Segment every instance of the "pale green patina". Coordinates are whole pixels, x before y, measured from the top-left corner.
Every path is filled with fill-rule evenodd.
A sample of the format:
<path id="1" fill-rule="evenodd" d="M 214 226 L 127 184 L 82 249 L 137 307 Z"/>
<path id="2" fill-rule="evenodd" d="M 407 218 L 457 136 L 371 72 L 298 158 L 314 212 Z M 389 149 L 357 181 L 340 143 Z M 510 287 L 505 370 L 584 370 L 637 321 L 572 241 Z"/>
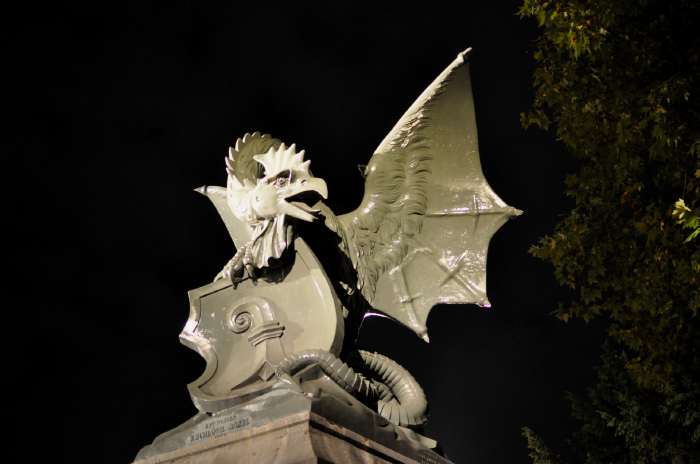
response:
<path id="1" fill-rule="evenodd" d="M 511 217 L 522 213 L 499 198 L 487 183 L 481 168 L 469 71 L 466 59 L 469 49 L 460 55 L 428 86 L 379 145 L 364 170 L 365 192 L 360 206 L 351 213 L 336 216 L 323 202 L 328 193 L 325 181 L 312 175 L 303 152 L 268 135 L 246 134 L 232 147 L 226 160 L 228 187 L 202 187 L 196 190 L 211 199 L 222 218 L 238 250 L 211 284 L 190 292 L 191 315 L 181 335 L 182 342 L 199 352 L 207 362 L 204 374 L 188 386 L 194 403 L 200 411 L 212 414 L 249 404 L 256 398 L 284 387 L 313 396 L 331 381 L 398 427 L 422 425 L 428 403 L 420 386 L 404 368 L 382 355 L 359 350 L 353 345 L 362 321 L 368 315 L 381 315 L 394 319 L 428 341 L 426 323 L 430 310 L 439 303 L 490 306 L 486 293 L 486 261 L 489 242 L 493 234 Z M 304 383 L 302 373 L 315 368 L 319 382 Z"/>

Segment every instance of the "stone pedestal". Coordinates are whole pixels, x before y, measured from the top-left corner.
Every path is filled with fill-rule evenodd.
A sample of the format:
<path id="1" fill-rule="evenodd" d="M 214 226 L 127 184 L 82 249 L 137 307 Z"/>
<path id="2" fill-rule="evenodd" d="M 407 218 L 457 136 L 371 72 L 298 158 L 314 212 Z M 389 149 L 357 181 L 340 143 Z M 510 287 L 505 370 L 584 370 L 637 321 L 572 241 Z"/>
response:
<path id="1" fill-rule="evenodd" d="M 338 463 L 443 463 L 449 462 L 428 449 L 418 452 L 393 449 L 314 414 L 301 413 L 254 428 L 230 433 L 172 451 L 137 460 L 133 464 L 154 464 L 158 463 L 189 464 L 256 464 L 273 463 L 277 464 Z"/>
<path id="2" fill-rule="evenodd" d="M 449 461 L 434 451 L 435 442 L 406 428 L 393 425 L 348 394 L 323 375 L 317 375 L 301 389 L 295 389 L 293 384 L 280 384 L 266 393 L 246 402 L 212 414 L 199 413 L 184 424 L 156 438 L 152 444 L 142 449 L 133 464 L 229 464 L 364 463 L 392 463 L 449 464 Z"/>

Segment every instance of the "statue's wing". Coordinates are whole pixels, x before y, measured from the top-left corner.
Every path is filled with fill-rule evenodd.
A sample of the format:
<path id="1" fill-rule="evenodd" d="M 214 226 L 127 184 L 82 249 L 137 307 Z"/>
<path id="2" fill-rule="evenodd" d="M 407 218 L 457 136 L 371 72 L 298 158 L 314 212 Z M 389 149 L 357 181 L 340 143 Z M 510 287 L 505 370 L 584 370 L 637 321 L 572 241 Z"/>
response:
<path id="1" fill-rule="evenodd" d="M 205 185 L 194 190 L 209 198 L 216 209 L 225 225 L 228 232 L 235 245 L 236 249 L 239 249 L 246 244 L 252 239 L 252 234 L 249 225 L 237 218 L 233 213 L 227 202 L 227 192 L 226 188 L 217 186 L 207 186 Z"/>
<path id="2" fill-rule="evenodd" d="M 342 239 L 341 245 L 350 257 L 357 271 L 357 287 L 370 304 L 406 325 L 427 341 L 426 321 L 431 308 L 438 303 L 473 303 L 489 307 L 486 291 L 486 262 L 488 245 L 491 237 L 509 217 L 521 214 L 517 209 L 507 206 L 489 186 L 481 170 L 477 141 L 477 133 L 468 64 L 464 61 L 469 49 L 457 57 L 418 98 L 377 148 L 366 169 L 365 193 L 360 207 L 353 212 L 339 217 L 336 226 Z"/>

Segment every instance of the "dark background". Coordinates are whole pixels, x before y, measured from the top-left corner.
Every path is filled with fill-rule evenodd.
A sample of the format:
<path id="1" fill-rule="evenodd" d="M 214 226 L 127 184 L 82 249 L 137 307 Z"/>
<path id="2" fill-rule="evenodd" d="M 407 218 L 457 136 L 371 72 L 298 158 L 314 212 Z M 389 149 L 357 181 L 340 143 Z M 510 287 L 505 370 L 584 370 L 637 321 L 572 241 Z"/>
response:
<path id="1" fill-rule="evenodd" d="M 505 225 L 491 241 L 488 281 L 491 311 L 471 306 L 438 307 L 428 321 L 431 344 L 425 344 L 407 330 L 378 319 L 364 326 L 363 345 L 388 355 L 409 369 L 423 385 L 430 402 L 429 435 L 439 440 L 449 457 L 459 463 L 528 463 L 520 427 L 527 424 L 555 443 L 571 428 L 564 391 L 580 392 L 589 380 L 599 338 L 584 325 L 561 323 L 548 315 L 566 295 L 555 284 L 549 267 L 527 255 L 527 248 L 550 229 L 569 204 L 563 194 L 563 176 L 574 167 L 549 134 L 521 129 L 518 116 L 531 103 L 532 44 L 537 28 L 515 17 L 517 2 L 463 2 L 459 10 L 434 2 L 408 7 L 266 7 L 216 6 L 190 2 L 160 7 L 144 2 L 31 9 L 5 19 L 19 26 L 9 42 L 9 57 L 19 78 L 8 90 L 19 104 L 12 117 L 23 127 L 9 135 L 22 183 L 20 210 L 13 221 L 21 224 L 21 237 L 36 253 L 18 263 L 20 275 L 30 278 L 31 316 L 41 331 L 31 390 L 40 409 L 50 411 L 57 443 L 49 452 L 70 462 L 126 463 L 158 434 L 183 422 L 195 413 L 185 386 L 201 374 L 205 362 L 177 340 L 189 312 L 186 291 L 208 283 L 233 253 L 232 244 L 212 205 L 191 190 L 203 184 L 225 184 L 224 158 L 228 145 L 246 131 L 261 130 L 305 149 L 315 174 L 328 180 L 331 206 L 338 214 L 356 208 L 363 193 L 357 163 L 366 163 L 374 148 L 422 90 L 468 45 L 474 49 L 470 60 L 483 169 L 493 189 L 507 202 L 526 213 Z"/>

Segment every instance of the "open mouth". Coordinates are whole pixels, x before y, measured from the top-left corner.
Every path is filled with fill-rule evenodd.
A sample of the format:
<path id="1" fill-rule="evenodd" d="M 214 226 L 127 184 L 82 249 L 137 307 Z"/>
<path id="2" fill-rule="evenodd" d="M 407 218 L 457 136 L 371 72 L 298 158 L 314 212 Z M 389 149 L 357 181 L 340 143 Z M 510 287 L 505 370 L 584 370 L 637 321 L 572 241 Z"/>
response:
<path id="1" fill-rule="evenodd" d="M 320 210 L 314 207 L 323 197 L 317 192 L 313 190 L 309 190 L 307 191 L 300 192 L 285 199 L 288 203 L 298 208 L 303 211 L 311 214 L 317 216 Z"/>

